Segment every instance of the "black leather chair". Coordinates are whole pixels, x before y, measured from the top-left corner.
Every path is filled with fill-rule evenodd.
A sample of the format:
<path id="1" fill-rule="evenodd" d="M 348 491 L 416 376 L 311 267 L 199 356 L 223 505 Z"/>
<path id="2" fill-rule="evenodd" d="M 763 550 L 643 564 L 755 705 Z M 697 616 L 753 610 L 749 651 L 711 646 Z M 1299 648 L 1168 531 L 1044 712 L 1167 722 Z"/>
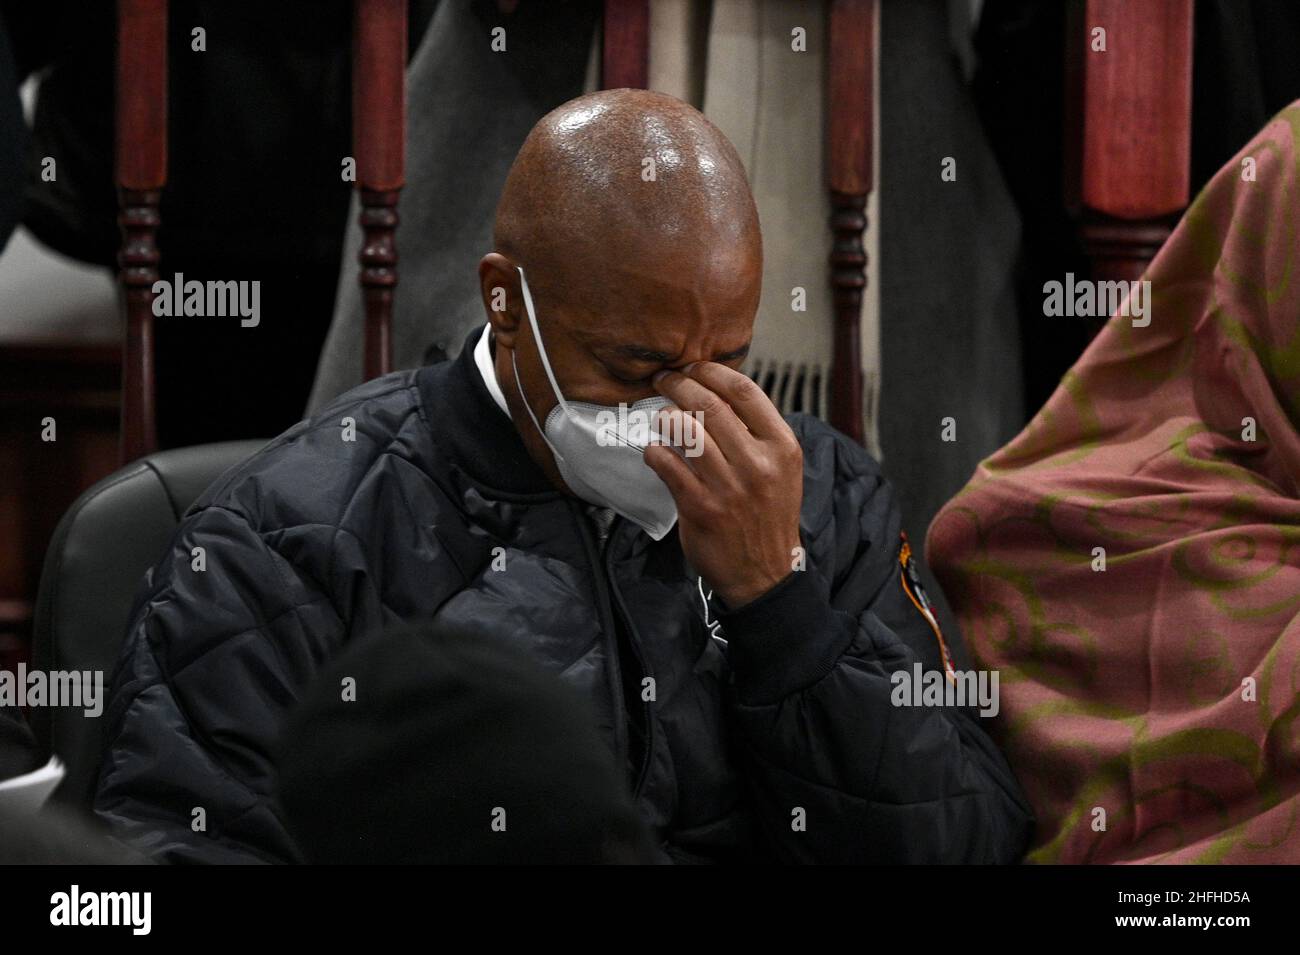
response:
<path id="1" fill-rule="evenodd" d="M 209 444 L 152 453 L 130 464 L 86 490 L 62 518 L 48 547 L 40 582 L 33 636 L 32 668 L 43 670 L 102 670 L 105 709 L 113 671 L 123 643 L 133 600 L 144 573 L 162 556 L 185 510 L 225 471 L 265 446 L 266 439 Z M 51 800 L 87 809 L 92 804 L 103 740 L 103 717 L 87 718 L 81 708 L 34 707 L 28 712 L 41 751 L 58 755 L 66 767 L 66 776 Z"/>

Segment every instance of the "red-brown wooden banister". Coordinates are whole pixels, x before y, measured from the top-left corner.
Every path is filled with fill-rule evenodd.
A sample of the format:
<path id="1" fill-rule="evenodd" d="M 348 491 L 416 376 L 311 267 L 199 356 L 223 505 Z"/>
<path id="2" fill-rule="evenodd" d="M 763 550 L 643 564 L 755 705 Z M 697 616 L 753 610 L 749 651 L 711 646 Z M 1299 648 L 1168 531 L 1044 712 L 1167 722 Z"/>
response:
<path id="1" fill-rule="evenodd" d="M 160 223 L 159 202 L 167 171 L 167 0 L 118 0 L 116 79 L 115 166 L 122 240 L 118 261 L 126 315 L 122 370 L 122 395 L 119 455 L 124 464 L 157 449 L 153 340 L 153 285 L 159 279 L 156 234 Z"/>
<path id="2" fill-rule="evenodd" d="M 874 0 L 831 0 L 828 29 L 828 89 L 826 103 L 826 156 L 833 242 L 829 265 L 834 307 L 833 346 L 829 395 L 829 423 L 859 443 L 864 441 L 863 376 L 861 366 L 861 310 L 866 284 L 867 259 L 862 237 L 867 225 L 866 204 L 873 185 Z"/>
<path id="3" fill-rule="evenodd" d="M 601 79 L 603 89 L 632 88 L 647 88 L 648 82 L 650 16 L 649 0 L 605 0 L 603 16 L 602 72 Z"/>
<path id="4" fill-rule="evenodd" d="M 1066 195 L 1068 208 L 1078 216 L 1084 249 L 1091 262 L 1094 281 L 1137 280 L 1170 233 L 1174 219 L 1189 202 L 1190 179 L 1193 0 L 1145 0 L 1140 4 L 1119 0 L 1076 0 L 1069 9 L 1066 43 Z M 1093 50 L 1095 28 L 1105 29 L 1105 51 Z"/>
<path id="5" fill-rule="evenodd" d="M 359 220 L 364 234 L 359 260 L 365 313 L 364 336 L 364 374 L 367 380 L 389 372 L 392 365 L 392 314 L 394 293 L 398 278 L 396 238 L 398 196 L 404 182 L 405 118 L 405 72 L 407 41 L 407 0 L 355 0 L 353 74 L 353 139 L 361 201 Z"/>

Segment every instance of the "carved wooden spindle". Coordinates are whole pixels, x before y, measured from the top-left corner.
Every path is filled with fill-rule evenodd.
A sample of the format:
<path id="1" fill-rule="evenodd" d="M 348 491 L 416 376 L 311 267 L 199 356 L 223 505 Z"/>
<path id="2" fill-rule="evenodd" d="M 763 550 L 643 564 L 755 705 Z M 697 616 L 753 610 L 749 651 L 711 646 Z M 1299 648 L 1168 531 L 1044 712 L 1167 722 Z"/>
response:
<path id="1" fill-rule="evenodd" d="M 1134 281 L 1139 279 L 1171 233 L 1173 223 L 1171 218 L 1158 218 L 1132 221 L 1113 218 L 1091 213 L 1081 221 L 1080 228 L 1084 249 L 1090 261 L 1092 274 L 1097 281 Z"/>
<path id="2" fill-rule="evenodd" d="M 404 180 L 405 116 L 405 69 L 407 45 L 407 5 L 405 0 L 355 0 L 354 13 L 353 138 L 357 164 L 357 184 L 362 193 L 359 221 L 365 235 L 359 257 L 365 312 L 364 370 L 367 380 L 389 372 L 392 363 L 391 334 L 393 299 L 398 276 L 396 238 L 398 196 Z"/>
<path id="3" fill-rule="evenodd" d="M 123 243 L 118 255 L 119 275 L 126 307 L 126 324 L 122 366 L 123 384 L 119 452 L 122 465 L 157 450 L 154 347 L 153 284 L 159 280 L 160 255 L 156 242 L 156 232 L 160 224 L 160 191 L 119 188 L 119 222 L 123 235 Z"/>
<path id="4" fill-rule="evenodd" d="M 359 281 L 363 289 L 365 314 L 364 355 L 365 377 L 369 379 L 388 373 L 392 364 L 391 328 L 393 301 L 397 278 L 396 228 L 398 223 L 397 203 L 399 190 L 382 190 L 362 189 L 361 209 L 359 219 L 364 235 L 359 261 L 361 266 Z"/>
<path id="5" fill-rule="evenodd" d="M 1138 5 L 1115 0 L 1087 0 L 1071 6 L 1067 27 L 1066 200 L 1078 218 L 1084 249 L 1090 260 L 1094 281 L 1137 280 L 1170 233 L 1175 216 L 1188 204 L 1190 181 L 1193 0 L 1152 0 Z M 1093 50 L 1097 28 L 1104 29 L 1105 51 Z"/>
<path id="6" fill-rule="evenodd" d="M 606 89 L 629 88 L 646 88 L 648 83 L 648 67 L 650 16 L 649 0 L 605 0 L 603 20 L 602 87 Z"/>
<path id="7" fill-rule="evenodd" d="M 861 366 L 861 309 L 866 283 L 867 258 L 862 239 L 867 224 L 866 203 L 873 186 L 874 0 L 831 0 L 828 35 L 827 156 L 833 242 L 829 266 L 835 315 L 829 401 L 829 423 L 859 443 L 864 441 L 863 376 Z"/>
<path id="8" fill-rule="evenodd" d="M 118 0 L 117 27 L 115 162 L 123 240 L 118 260 L 126 317 L 126 331 L 123 348 L 121 424 L 119 452 L 123 464 L 157 449 L 153 339 L 153 284 L 159 279 L 156 234 L 160 222 L 159 199 L 166 178 L 167 52 L 166 45 L 167 13 L 165 0 Z"/>
<path id="9" fill-rule="evenodd" d="M 833 426 L 859 443 L 864 441 L 863 402 L 863 377 L 860 365 L 861 347 L 860 315 L 866 282 L 867 257 L 862 239 L 867 223 L 865 212 L 866 195 L 848 194 L 831 190 L 833 244 L 830 261 L 834 318 L 828 418 Z"/>

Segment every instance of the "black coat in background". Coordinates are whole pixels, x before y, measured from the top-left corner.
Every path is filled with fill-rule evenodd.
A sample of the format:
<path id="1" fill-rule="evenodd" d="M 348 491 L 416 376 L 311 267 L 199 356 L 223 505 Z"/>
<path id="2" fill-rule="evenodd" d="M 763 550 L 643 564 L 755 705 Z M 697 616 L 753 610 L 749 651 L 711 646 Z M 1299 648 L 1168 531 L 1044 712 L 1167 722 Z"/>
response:
<path id="1" fill-rule="evenodd" d="M 342 179 L 343 159 L 354 154 L 351 138 L 352 2 L 346 0 L 174 0 L 168 4 L 168 162 L 158 238 L 162 279 L 260 281 L 261 319 L 257 328 L 242 328 L 239 318 L 160 318 L 156 323 L 158 435 L 162 448 L 277 433 L 300 419 L 332 311 L 352 183 Z M 120 238 L 113 160 L 116 5 L 108 2 L 2 0 L 21 77 L 43 69 L 34 118 L 23 222 L 42 243 L 69 257 L 115 270 Z M 419 41 L 435 0 L 411 0 L 409 45 Z M 41 178 L 41 160 L 54 158 L 58 177 L 50 183 Z M 205 50 L 194 50 L 193 30 L 203 28 Z"/>

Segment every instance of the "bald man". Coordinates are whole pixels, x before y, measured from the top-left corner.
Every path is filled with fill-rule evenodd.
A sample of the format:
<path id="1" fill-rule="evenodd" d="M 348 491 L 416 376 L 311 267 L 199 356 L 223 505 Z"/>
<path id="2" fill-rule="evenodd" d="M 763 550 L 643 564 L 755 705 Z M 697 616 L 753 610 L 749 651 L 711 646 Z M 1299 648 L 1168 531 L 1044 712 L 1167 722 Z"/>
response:
<path id="1" fill-rule="evenodd" d="M 348 393 L 220 479 L 186 514 L 168 554 L 148 576 L 114 685 L 96 811 L 122 840 L 169 861 L 299 860 L 275 798 L 275 745 L 285 715 L 314 673 L 346 643 L 397 622 L 423 620 L 508 641 L 578 690 L 664 861 L 1005 862 L 1017 860 L 1029 836 L 1030 813 L 1012 775 L 970 708 L 898 689 L 923 673 L 954 681 L 953 665 L 923 598 L 891 490 L 865 451 L 815 418 L 783 415 L 739 369 L 750 346 L 763 269 L 759 222 L 741 162 L 727 139 L 698 112 L 667 95 L 618 89 L 581 97 L 544 116 L 522 146 L 500 198 L 493 249 L 478 266 L 487 323 L 468 337 L 457 360 L 379 378 Z M 479 806 L 484 840 L 509 830 L 510 792 Z M 339 827 L 383 825 L 383 820 L 339 818 Z M 194 547 L 205 548 L 206 569 L 195 569 Z"/>

